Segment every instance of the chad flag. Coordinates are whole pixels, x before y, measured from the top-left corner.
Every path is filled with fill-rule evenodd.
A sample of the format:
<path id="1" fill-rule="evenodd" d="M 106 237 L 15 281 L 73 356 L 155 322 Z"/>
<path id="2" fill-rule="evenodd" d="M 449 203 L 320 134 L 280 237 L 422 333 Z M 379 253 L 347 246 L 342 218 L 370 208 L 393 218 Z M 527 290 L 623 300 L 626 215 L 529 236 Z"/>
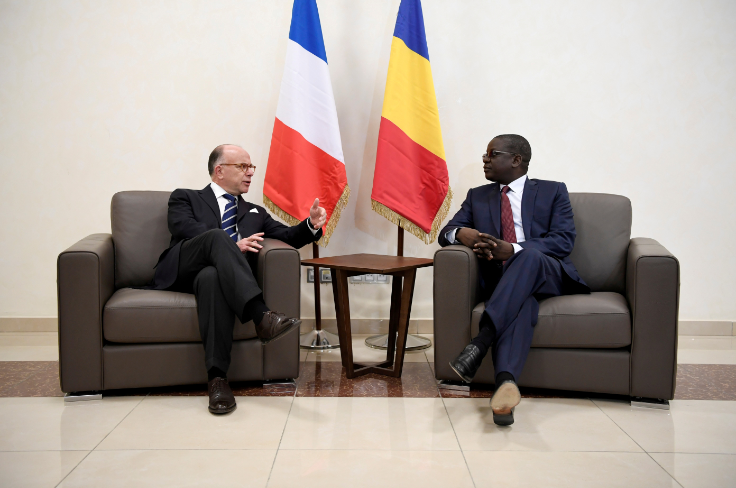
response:
<path id="1" fill-rule="evenodd" d="M 316 196 L 327 213 L 327 222 L 323 228 L 323 236 L 317 244 L 326 246 L 348 201 L 350 190 L 348 186 L 337 116 L 316 0 L 294 0 L 285 64 L 263 189 L 264 205 L 288 223 L 294 226 L 306 218 Z"/>
<path id="2" fill-rule="evenodd" d="M 392 43 L 378 143 L 372 194 L 372 209 L 429 244 L 435 240 L 441 225 L 449 210 L 452 198 L 440 125 L 439 115 L 432 76 L 420 0 L 401 0 Z"/>

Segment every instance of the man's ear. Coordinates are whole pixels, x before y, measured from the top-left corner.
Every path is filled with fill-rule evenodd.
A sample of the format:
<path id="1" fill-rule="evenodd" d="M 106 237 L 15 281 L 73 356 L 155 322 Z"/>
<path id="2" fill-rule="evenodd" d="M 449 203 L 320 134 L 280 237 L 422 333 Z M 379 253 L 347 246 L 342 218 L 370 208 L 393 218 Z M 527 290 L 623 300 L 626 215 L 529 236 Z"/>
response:
<path id="1" fill-rule="evenodd" d="M 512 167 L 516 168 L 522 165 L 522 156 L 518 154 L 515 154 L 512 163 Z"/>

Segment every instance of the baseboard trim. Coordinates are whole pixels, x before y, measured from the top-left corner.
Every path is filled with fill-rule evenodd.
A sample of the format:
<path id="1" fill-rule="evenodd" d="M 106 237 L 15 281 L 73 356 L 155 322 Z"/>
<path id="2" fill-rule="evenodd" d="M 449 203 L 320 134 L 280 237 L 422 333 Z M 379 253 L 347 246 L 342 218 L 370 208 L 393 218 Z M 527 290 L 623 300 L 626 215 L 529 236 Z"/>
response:
<path id="1" fill-rule="evenodd" d="M 680 320 L 678 324 L 678 335 L 685 336 L 732 336 L 736 335 L 736 322 L 728 321 L 700 320 Z"/>
<path id="2" fill-rule="evenodd" d="M 388 333 L 388 319 L 351 319 L 351 330 L 353 334 L 383 334 Z M 433 334 L 433 319 L 410 319 L 409 326 L 409 333 L 414 334 Z M 322 328 L 331 332 L 337 334 L 336 318 L 322 318 Z M 315 319 L 313 318 L 302 318 L 301 332 L 306 332 L 312 330 L 315 326 Z"/>
<path id="3" fill-rule="evenodd" d="M 58 332 L 58 321 L 57 317 L 0 317 L 0 332 Z"/>

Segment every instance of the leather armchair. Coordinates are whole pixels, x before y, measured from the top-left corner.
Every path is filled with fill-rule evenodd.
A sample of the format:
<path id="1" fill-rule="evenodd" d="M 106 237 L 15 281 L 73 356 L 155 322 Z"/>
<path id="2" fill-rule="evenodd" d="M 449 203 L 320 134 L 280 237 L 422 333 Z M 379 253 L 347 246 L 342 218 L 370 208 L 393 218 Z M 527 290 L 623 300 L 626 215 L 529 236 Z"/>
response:
<path id="1" fill-rule="evenodd" d="M 571 258 L 580 274 L 591 288 L 592 294 L 548 298 L 540 301 L 539 321 L 535 328 L 531 351 L 518 384 L 523 386 L 615 394 L 665 400 L 673 399 L 675 391 L 678 310 L 679 302 L 679 261 L 654 239 L 630 238 L 631 220 L 631 203 L 623 196 L 600 194 L 571 193 L 570 197 L 575 217 L 577 239 Z M 435 372 L 437 380 L 459 380 L 448 364 L 478 332 L 478 326 L 484 306 L 479 290 L 478 262 L 471 250 L 462 246 L 450 246 L 436 251 L 434 267 L 434 304 Z M 494 383 L 494 371 L 490 360 L 485 360 L 474 379 L 474 383 Z"/>
<path id="2" fill-rule="evenodd" d="M 194 295 L 185 293 L 138 289 L 151 281 L 158 256 L 168 246 L 169 235 L 166 220 L 169 192 L 121 192 L 113 196 L 111 210 L 112 234 L 91 234 L 60 254 L 57 263 L 59 334 L 59 356 L 61 388 L 64 392 L 100 391 L 113 389 L 206 383 L 207 378 L 204 366 L 204 354 L 199 335 Z M 253 321 L 243 325 L 236 319 L 231 366 L 228 377 L 234 381 L 296 378 L 299 374 L 299 331 L 295 330 L 264 346 L 256 336 Z M 269 307 L 295 317 L 300 316 L 300 257 L 297 250 L 280 241 L 265 239 L 257 260 L 255 274 Z"/>

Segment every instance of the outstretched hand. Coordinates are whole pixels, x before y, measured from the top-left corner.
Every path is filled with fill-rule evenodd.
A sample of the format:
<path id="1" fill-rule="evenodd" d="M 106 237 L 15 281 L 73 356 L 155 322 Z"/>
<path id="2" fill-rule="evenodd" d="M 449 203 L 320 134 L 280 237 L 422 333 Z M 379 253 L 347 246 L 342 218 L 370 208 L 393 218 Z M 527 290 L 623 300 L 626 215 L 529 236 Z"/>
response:
<path id="1" fill-rule="evenodd" d="M 320 199 L 316 198 L 310 210 L 309 218 L 312 225 L 314 229 L 319 229 L 324 226 L 326 222 L 327 214 L 325 209 L 319 206 L 319 200 Z"/>

